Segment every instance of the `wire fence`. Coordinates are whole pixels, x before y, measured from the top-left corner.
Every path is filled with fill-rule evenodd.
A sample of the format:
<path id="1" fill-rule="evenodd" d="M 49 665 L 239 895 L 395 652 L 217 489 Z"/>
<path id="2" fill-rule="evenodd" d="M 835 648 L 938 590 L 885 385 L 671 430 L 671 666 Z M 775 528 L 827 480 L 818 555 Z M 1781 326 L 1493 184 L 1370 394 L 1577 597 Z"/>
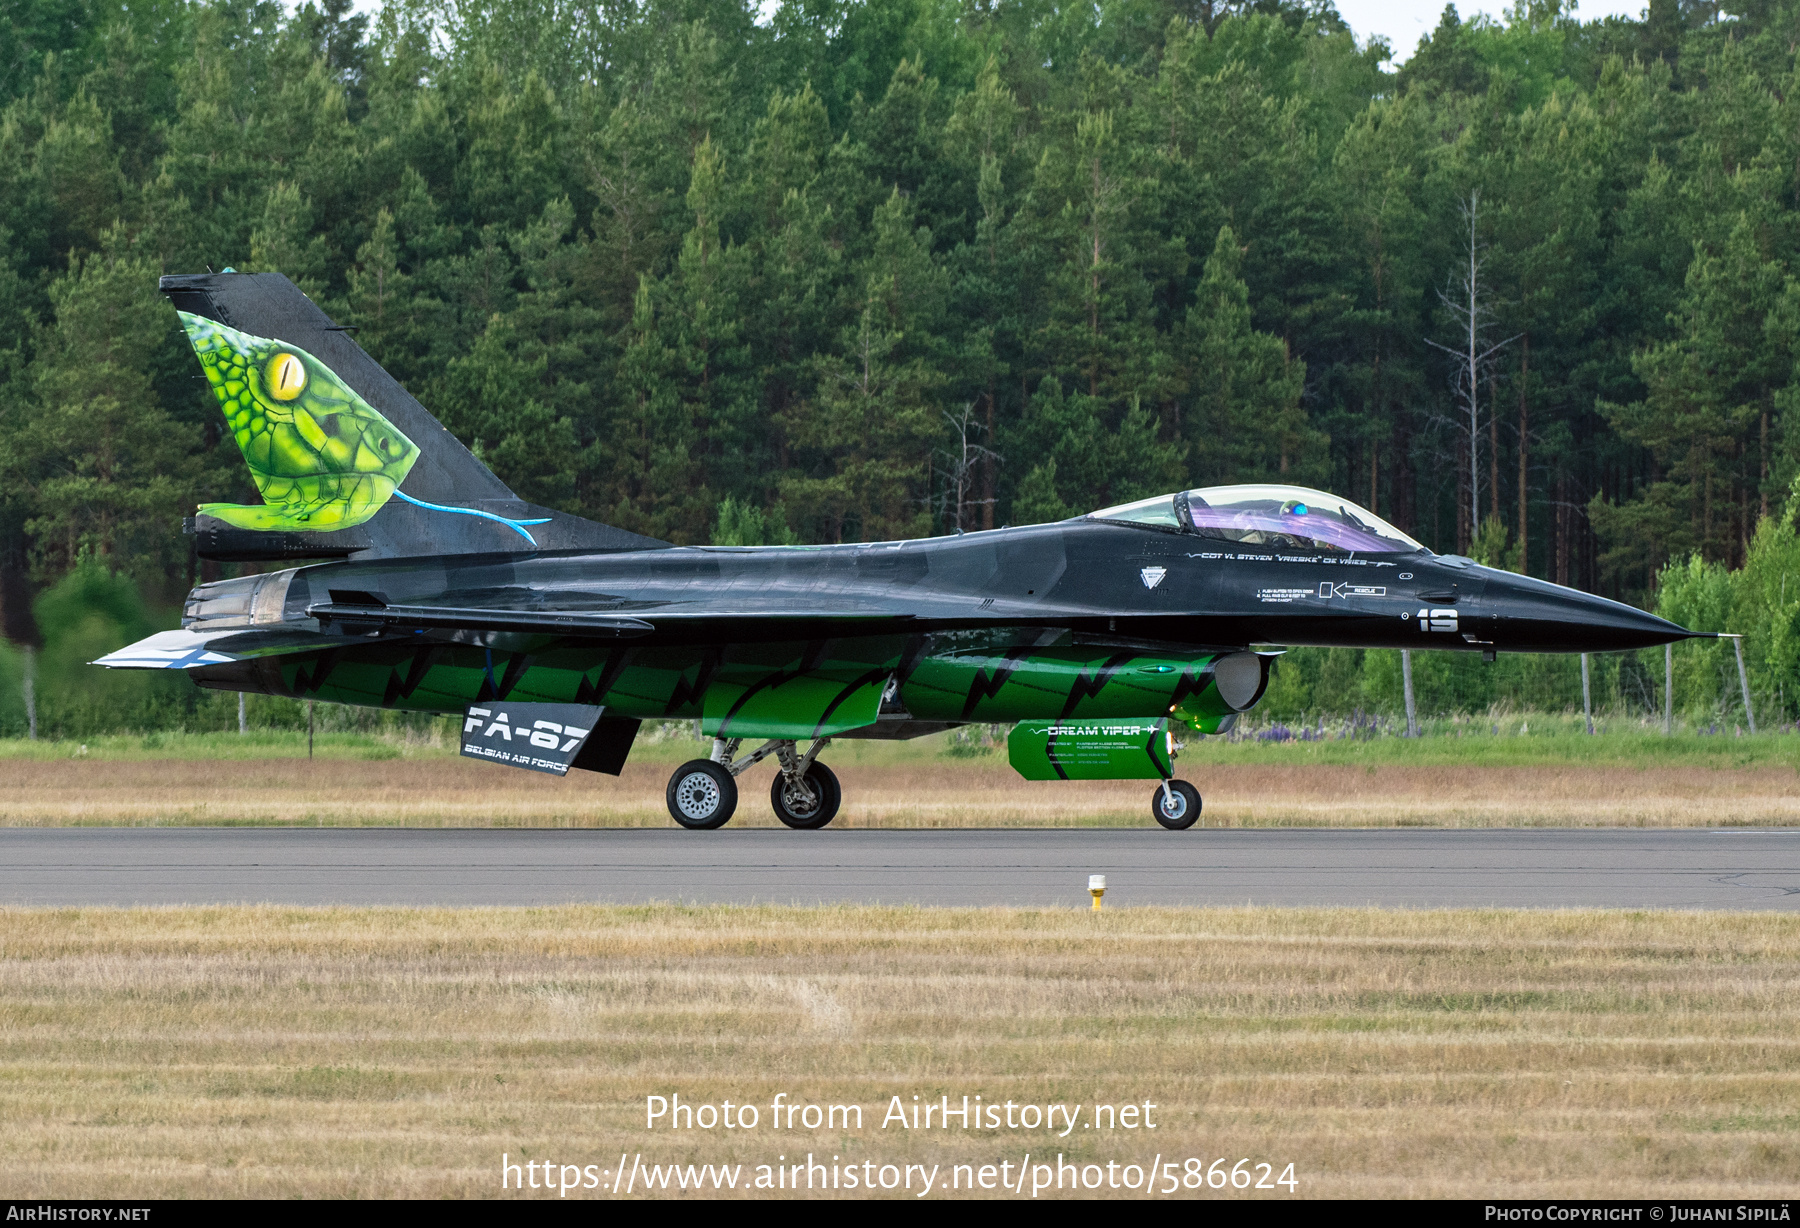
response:
<path id="1" fill-rule="evenodd" d="M 1795 698 L 1781 677 L 1757 679 L 1744 664 L 1738 640 L 1694 640 L 1655 649 L 1597 654 L 1502 654 L 1490 663 L 1473 653 L 1303 648 L 1289 650 L 1276 662 L 1262 703 L 1242 719 L 1229 737 L 1273 740 L 1366 737 L 1457 731 L 1478 725 L 1527 731 L 1534 716 L 1542 729 L 1570 722 L 1587 732 L 1657 729 L 1710 732 L 1795 730 Z"/>

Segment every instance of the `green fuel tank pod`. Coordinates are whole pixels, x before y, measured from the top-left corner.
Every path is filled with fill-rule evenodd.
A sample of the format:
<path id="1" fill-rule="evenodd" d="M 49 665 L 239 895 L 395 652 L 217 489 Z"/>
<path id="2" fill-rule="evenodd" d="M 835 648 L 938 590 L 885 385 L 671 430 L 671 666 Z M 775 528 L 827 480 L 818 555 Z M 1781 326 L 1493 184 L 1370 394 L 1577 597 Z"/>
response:
<path id="1" fill-rule="evenodd" d="M 1060 721 L 1023 721 L 1016 725 L 1008 739 L 1009 763 L 1021 776 L 1029 780 L 1163 780 L 1173 777 L 1172 738 L 1167 717 L 1135 719 L 1099 719 Z"/>
<path id="2" fill-rule="evenodd" d="M 1267 683 L 1267 662 L 1257 654 L 1244 651 L 1174 656 L 1103 646 L 1077 645 L 1034 649 L 947 649 L 926 654 L 901 681 L 897 699 L 915 720 L 977 722 L 1059 719 L 1139 718 L 1148 713 L 1172 715 L 1202 733 L 1222 732 L 1233 715 L 1255 705 Z"/>

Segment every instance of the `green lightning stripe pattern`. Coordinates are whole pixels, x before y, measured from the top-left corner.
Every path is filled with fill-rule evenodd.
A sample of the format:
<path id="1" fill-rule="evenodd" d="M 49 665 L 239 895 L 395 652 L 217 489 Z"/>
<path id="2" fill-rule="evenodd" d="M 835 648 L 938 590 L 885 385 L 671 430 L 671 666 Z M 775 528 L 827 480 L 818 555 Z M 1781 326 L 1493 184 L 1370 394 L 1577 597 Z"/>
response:
<path id="1" fill-rule="evenodd" d="M 201 504 L 199 511 L 242 529 L 265 531 L 325 531 L 353 527 L 369 520 L 393 495 L 419 456 L 419 448 L 310 353 L 292 344 L 254 336 L 185 312 L 178 313 L 265 505 Z"/>
<path id="2" fill-rule="evenodd" d="M 728 737 L 814 737 L 831 735 L 875 722 L 887 678 L 903 670 L 908 648 L 900 637 L 797 643 L 737 645 L 727 650 L 684 646 L 615 648 L 598 661 L 593 648 L 545 636 L 519 652 L 391 640 L 276 658 L 288 696 L 416 711 L 455 712 L 486 698 L 603 705 L 612 714 L 642 718 L 700 718 L 706 734 Z M 926 655 L 899 684 L 895 699 L 916 720 L 966 721 L 966 695 L 983 694 L 972 720 L 984 721 L 1170 720 L 1199 733 L 1216 733 L 1230 713 L 1211 676 L 1211 655 L 1194 658 L 1134 657 L 1124 666 L 1106 651 L 1078 647 L 1036 650 L 1021 657 L 978 651 Z M 989 684 L 995 669 L 1009 660 L 1014 666 L 1008 683 L 996 689 Z"/>

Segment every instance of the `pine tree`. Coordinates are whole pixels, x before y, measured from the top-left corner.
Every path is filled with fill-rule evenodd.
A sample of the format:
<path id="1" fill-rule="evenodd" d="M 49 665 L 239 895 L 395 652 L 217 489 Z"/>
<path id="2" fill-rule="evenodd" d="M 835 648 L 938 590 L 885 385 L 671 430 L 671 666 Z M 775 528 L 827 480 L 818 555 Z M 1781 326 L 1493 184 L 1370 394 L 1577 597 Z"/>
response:
<path id="1" fill-rule="evenodd" d="M 1004 430 L 1010 427 L 1020 410 L 1008 378 L 1020 350 L 1025 321 L 1009 290 L 1018 274 L 1015 237 L 1009 228 L 1026 168 L 1019 157 L 1017 134 L 1022 108 L 1000 77 L 998 58 L 988 57 L 972 90 L 959 99 L 946 133 L 946 153 L 961 165 L 964 176 L 975 178 L 978 215 L 971 240 L 958 246 L 949 256 L 955 314 L 975 325 L 963 332 L 954 363 L 957 378 L 951 398 L 976 407 L 982 444 L 976 499 L 983 529 L 993 529 L 999 500 L 999 469 L 1005 458 L 995 449 Z"/>
<path id="2" fill-rule="evenodd" d="M 150 379 L 156 352 L 171 333 L 166 306 L 157 294 L 155 267 L 131 251 L 122 233 L 109 232 L 104 253 L 75 261 L 49 292 L 55 316 L 37 339 L 30 401 L 11 406 L 3 451 L 11 455 L 13 472 L 29 488 L 35 513 L 24 527 L 35 543 L 34 563 L 43 577 L 57 576 L 85 551 L 152 576 L 186 553 L 180 544 L 180 517 L 192 508 L 199 434 L 172 421 Z"/>
<path id="3" fill-rule="evenodd" d="M 948 280 L 932 256 L 930 231 L 914 225 L 913 207 L 896 189 L 872 219 L 873 250 L 861 266 L 864 290 L 856 323 L 845 330 L 835 353 L 816 358 L 815 394 L 783 415 L 784 438 L 809 472 L 783 481 L 782 494 L 792 513 L 824 540 L 888 539 L 921 535 L 930 528 L 932 450 L 943 433 L 941 359 L 947 347 L 939 333 Z"/>
<path id="4" fill-rule="evenodd" d="M 547 507 L 575 510 L 578 473 L 583 461 L 575 423 L 591 402 L 589 379 L 603 357 L 595 313 L 581 302 L 573 287 L 573 275 L 585 257 L 581 244 L 564 242 L 573 220 L 573 207 L 566 199 L 552 202 L 517 242 L 529 288 L 506 314 L 494 314 L 471 353 L 451 360 L 440 386 L 439 415 L 521 497 Z"/>
<path id="5" fill-rule="evenodd" d="M 749 299 L 759 306 L 746 314 L 743 335 L 756 369 L 761 415 L 772 424 L 780 423 L 811 393 L 816 373 L 815 355 L 830 349 L 844 314 L 839 282 L 843 275 L 841 248 L 827 239 L 835 220 L 818 191 L 820 168 L 830 150 L 831 136 L 823 102 L 808 87 L 796 94 L 774 93 L 752 135 L 741 187 L 751 265 Z M 772 499 L 777 474 L 744 475 L 750 482 L 762 477 L 767 489 L 740 488 L 747 507 Z M 776 469 L 788 468 L 785 439 L 776 432 Z"/>
<path id="6" fill-rule="evenodd" d="M 1346 300 L 1334 330 L 1340 362 L 1321 373 L 1341 400 L 1333 429 L 1334 441 L 1352 468 L 1341 489 L 1376 512 L 1409 523 L 1413 514 L 1409 468 L 1404 462 L 1415 425 L 1410 410 L 1424 400 L 1425 379 L 1419 338 L 1423 335 L 1424 189 L 1420 169 L 1425 143 L 1423 107 L 1409 98 L 1371 105 L 1346 131 L 1334 157 L 1333 176 L 1341 201 L 1345 263 L 1342 296 Z"/>
<path id="7" fill-rule="evenodd" d="M 1650 449 L 1667 473 L 1622 509 L 1600 504 L 1593 509 L 1607 535 L 1638 550 L 1640 562 L 1658 563 L 1697 550 L 1704 558 L 1738 562 L 1746 552 L 1761 494 L 1743 467 L 1744 446 L 1778 389 L 1791 378 L 1765 343 L 1765 328 L 1781 292 L 1782 270 L 1760 252 L 1750 218 L 1741 216 L 1721 251 L 1714 253 L 1697 244 L 1687 275 L 1687 290 L 1676 318 L 1678 337 L 1640 352 L 1632 366 L 1648 392 L 1644 401 L 1603 406 L 1620 433 Z"/>
<path id="8" fill-rule="evenodd" d="M 1282 340 L 1252 329 L 1247 290 L 1239 275 L 1243 251 L 1230 227 L 1221 227 L 1186 321 L 1185 361 L 1190 407 L 1184 417 L 1184 434 L 1193 446 L 1192 478 L 1197 485 L 1257 481 L 1317 482 L 1323 479 L 1327 440 L 1310 425 L 1300 400 L 1304 384 L 1304 366 L 1290 357 Z"/>
<path id="9" fill-rule="evenodd" d="M 696 541 L 710 503 L 700 460 L 702 438 L 696 422 L 667 374 L 676 358 L 664 341 L 662 323 L 657 317 L 653 284 L 642 276 L 618 374 L 626 396 L 604 444 L 612 478 L 606 491 L 613 503 L 605 519 L 623 528 L 673 540 Z"/>
<path id="10" fill-rule="evenodd" d="M 269 271 L 283 273 L 310 297 L 321 297 L 328 268 L 328 253 L 325 237 L 314 232 L 311 208 L 296 185 L 284 181 L 278 183 L 268 197 L 261 219 L 251 235 L 250 260 L 245 271 Z"/>

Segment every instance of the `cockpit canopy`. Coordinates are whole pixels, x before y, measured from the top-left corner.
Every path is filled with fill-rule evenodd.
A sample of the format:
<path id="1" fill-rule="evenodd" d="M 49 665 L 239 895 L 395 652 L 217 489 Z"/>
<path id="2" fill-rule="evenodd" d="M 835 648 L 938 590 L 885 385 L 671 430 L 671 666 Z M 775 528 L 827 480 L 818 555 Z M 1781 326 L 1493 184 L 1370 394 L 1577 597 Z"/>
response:
<path id="1" fill-rule="evenodd" d="M 1422 544 L 1367 510 L 1341 498 L 1313 489 L 1281 485 L 1239 485 L 1204 488 L 1155 497 L 1092 512 L 1088 518 L 1151 526 L 1230 542 L 1338 554 L 1414 553 L 1425 550 Z"/>

